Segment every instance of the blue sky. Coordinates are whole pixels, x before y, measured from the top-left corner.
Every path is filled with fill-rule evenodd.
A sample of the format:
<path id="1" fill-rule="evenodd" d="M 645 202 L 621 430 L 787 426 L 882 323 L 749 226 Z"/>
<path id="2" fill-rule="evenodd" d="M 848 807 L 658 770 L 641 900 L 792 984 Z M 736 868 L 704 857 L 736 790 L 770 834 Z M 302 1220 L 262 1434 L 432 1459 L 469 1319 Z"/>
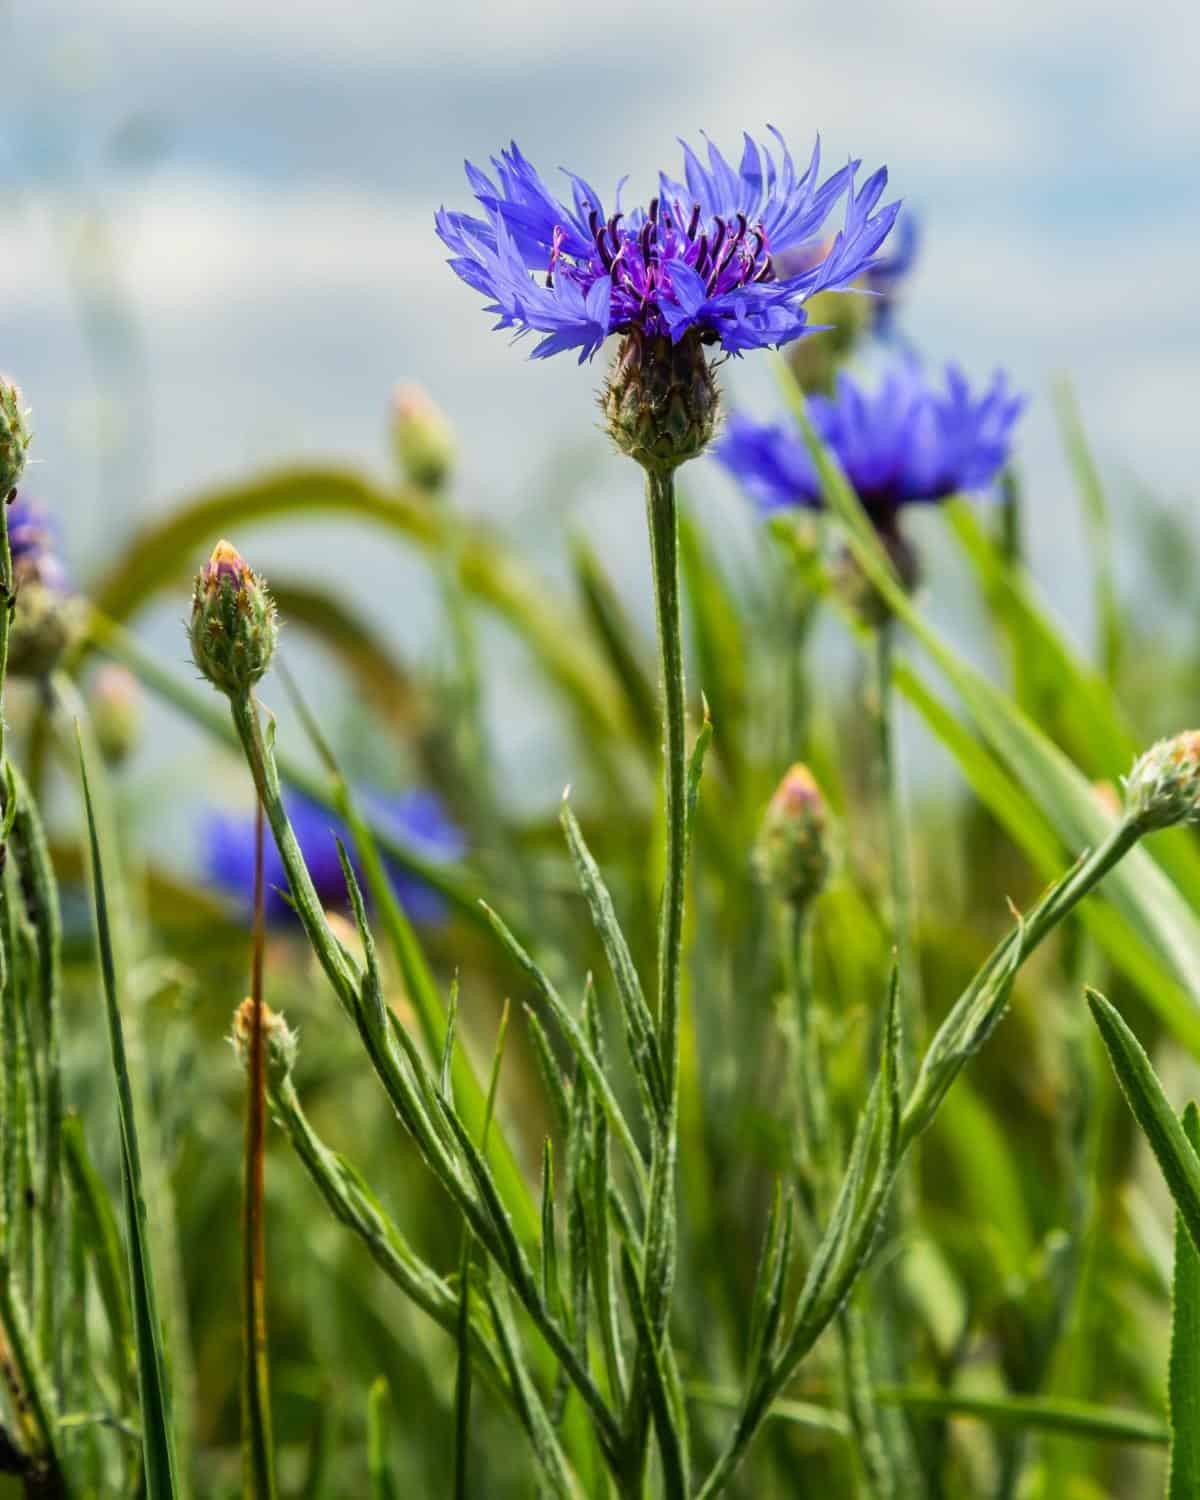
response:
<path id="1" fill-rule="evenodd" d="M 904 318 L 907 330 L 933 359 L 954 356 L 980 379 L 1002 363 L 1033 400 L 1022 441 L 1036 564 L 1065 614 L 1079 617 L 1078 529 L 1046 398 L 1053 373 L 1072 371 L 1099 451 L 1115 480 L 1134 473 L 1184 503 L 1194 488 L 1200 323 L 1194 280 L 1200 117 L 1193 98 L 1200 9 L 1062 0 L 914 0 L 898 5 L 609 1 L 586 9 L 552 0 L 441 0 L 434 6 L 363 0 L 0 0 L 6 87 L 0 115 L 1 366 L 20 377 L 38 413 L 41 493 L 69 517 L 69 550 L 85 563 L 119 534 L 110 512 L 149 513 L 196 489 L 299 452 L 384 464 L 386 395 L 399 378 L 424 382 L 463 433 L 463 503 L 517 525 L 542 504 L 547 484 L 565 507 L 558 460 L 582 454 L 587 466 L 569 495 L 577 516 L 618 558 L 638 594 L 644 556 L 631 519 L 639 484 L 597 435 L 593 391 L 602 372 L 559 360 L 533 365 L 489 330 L 476 297 L 445 270 L 430 220 L 439 202 L 465 203 L 462 158 L 482 159 L 512 136 L 548 171 L 565 162 L 602 186 L 630 171 L 632 192 L 677 158 L 676 135 L 707 131 L 721 144 L 774 122 L 801 152 L 819 128 L 831 166 L 852 153 L 890 166 L 893 189 L 923 216 L 926 246 Z M 416 573 L 353 535 L 343 542 L 369 605 L 404 637 L 422 628 L 379 602 L 394 569 L 413 580 L 413 610 L 428 612 Z M 319 568 L 327 551 L 304 529 L 263 537 L 258 561 Z M 772 398 L 761 368 L 749 360 L 726 376 L 730 395 L 766 411 Z M 739 505 L 722 476 L 697 469 L 688 482 L 716 513 Z M 563 549 L 558 527 L 525 528 L 548 562 Z"/>

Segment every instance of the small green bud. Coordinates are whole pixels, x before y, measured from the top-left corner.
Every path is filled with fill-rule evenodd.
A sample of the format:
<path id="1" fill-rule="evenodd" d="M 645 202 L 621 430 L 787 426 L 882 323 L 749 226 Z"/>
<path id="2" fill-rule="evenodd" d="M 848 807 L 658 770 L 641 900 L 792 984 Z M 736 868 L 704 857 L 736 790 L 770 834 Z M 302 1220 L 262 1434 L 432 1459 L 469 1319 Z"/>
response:
<path id="1" fill-rule="evenodd" d="M 1145 832 L 1161 829 L 1186 821 L 1200 821 L 1200 732 L 1193 729 L 1156 743 L 1137 760 L 1124 784 L 1127 816 Z"/>
<path id="2" fill-rule="evenodd" d="M 80 637 L 84 624 L 84 608 L 80 600 L 69 596 L 34 577 L 19 581 L 9 631 L 7 670 L 13 677 L 43 680 L 56 668 L 67 649 Z"/>
<path id="3" fill-rule="evenodd" d="M 189 632 L 193 658 L 201 673 L 216 687 L 233 698 L 248 693 L 269 668 L 277 640 L 278 626 L 276 607 L 263 579 L 253 572 L 230 542 L 221 540 L 195 581 Z"/>
<path id="4" fill-rule="evenodd" d="M 456 445 L 453 431 L 443 412 L 421 387 L 412 383 L 403 383 L 394 390 L 391 405 L 391 433 L 393 449 L 400 474 L 409 483 L 428 494 L 435 494 L 444 488 L 454 467 Z"/>
<path id="5" fill-rule="evenodd" d="M 142 701 L 137 679 L 125 668 L 114 661 L 101 666 L 93 681 L 89 703 L 91 719 L 102 753 L 111 764 L 119 764 L 127 758 L 139 741 L 142 719 Z"/>
<path id="6" fill-rule="evenodd" d="M 779 896 L 798 910 L 806 909 L 823 889 L 830 873 L 826 806 L 818 785 L 806 766 L 796 763 L 784 775 L 765 812 L 755 851 L 755 862 L 761 880 Z"/>
<path id="7" fill-rule="evenodd" d="M 873 298 L 850 291 L 828 291 L 818 293 L 807 301 L 804 308 L 809 321 L 817 331 L 793 341 L 788 348 L 788 365 L 804 393 L 833 394 L 837 372 L 870 328 Z"/>
<path id="8" fill-rule="evenodd" d="M 22 408 L 20 389 L 0 376 L 0 502 L 6 501 L 14 491 L 25 467 L 31 435 L 27 422 L 28 411 Z"/>
<path id="9" fill-rule="evenodd" d="M 298 1034 L 289 1027 L 281 1014 L 274 1011 L 264 1002 L 262 1006 L 262 1019 L 265 1067 L 269 1086 L 277 1086 L 292 1073 L 296 1060 L 298 1048 Z M 230 1039 L 241 1065 L 248 1068 L 251 1054 L 254 1022 L 254 1001 L 247 997 L 235 1011 Z"/>
<path id="10" fill-rule="evenodd" d="M 622 337 L 601 401 L 609 432 L 619 449 L 649 471 L 666 474 L 703 452 L 714 433 L 720 397 L 704 345 L 693 330 L 675 344 L 667 337 L 646 338 L 636 329 Z"/>

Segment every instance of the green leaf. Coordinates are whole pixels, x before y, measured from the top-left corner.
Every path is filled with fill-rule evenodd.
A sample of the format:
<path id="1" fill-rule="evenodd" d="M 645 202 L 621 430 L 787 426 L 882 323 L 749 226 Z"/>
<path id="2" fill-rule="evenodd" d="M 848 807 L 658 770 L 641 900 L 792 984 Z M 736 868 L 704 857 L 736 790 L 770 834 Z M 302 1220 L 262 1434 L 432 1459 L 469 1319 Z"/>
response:
<path id="1" fill-rule="evenodd" d="M 1147 1055 L 1119 1013 L 1104 996 L 1089 988 L 1087 992 L 1088 1003 L 1109 1055 L 1121 1089 L 1158 1162 L 1180 1216 L 1194 1247 L 1200 1248 L 1200 1159 L 1188 1140 L 1183 1127 L 1169 1103 Z"/>
<path id="2" fill-rule="evenodd" d="M 881 1403 L 899 1405 L 911 1411 L 930 1415 L 974 1418 L 996 1427 L 1060 1432 L 1081 1438 L 1138 1444 L 1165 1444 L 1168 1432 L 1160 1420 L 1137 1412 L 1051 1397 L 988 1397 L 903 1387 L 879 1387 L 875 1396 Z"/>
<path id="3" fill-rule="evenodd" d="M 1200 1493 L 1200 1255 L 1187 1232 L 1180 1213 L 1176 1217 L 1168 1410 L 1170 1433 L 1168 1500 L 1194 1500 Z M 1193 1151 L 1200 1152 L 1200 1115 L 1194 1102 L 1188 1104 L 1183 1117 L 1183 1131 Z"/>
<path id="4" fill-rule="evenodd" d="M 135 1346 L 137 1356 L 146 1500 L 172 1500 L 180 1494 L 167 1363 L 150 1252 L 136 1121 L 125 1050 L 101 856 L 85 758 L 80 743 L 79 758 L 90 845 L 93 902 L 120 1127 L 122 1170 L 127 1221 L 128 1257 Z"/>
<path id="5" fill-rule="evenodd" d="M 666 1092 L 653 1017 L 647 1004 L 638 974 L 603 877 L 584 840 L 582 832 L 568 804 L 564 799 L 560 816 L 579 882 L 604 949 L 621 1004 L 629 1050 L 651 1120 L 657 1123 L 665 1121 L 667 1110 Z"/>

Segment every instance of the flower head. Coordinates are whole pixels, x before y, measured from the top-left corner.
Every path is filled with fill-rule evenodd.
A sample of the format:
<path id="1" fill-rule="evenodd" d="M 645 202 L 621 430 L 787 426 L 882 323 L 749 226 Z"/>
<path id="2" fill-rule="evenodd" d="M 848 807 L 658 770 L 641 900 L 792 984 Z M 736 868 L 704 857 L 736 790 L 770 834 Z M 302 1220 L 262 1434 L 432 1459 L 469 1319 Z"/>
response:
<path id="1" fill-rule="evenodd" d="M 819 787 L 806 765 L 797 763 L 786 772 L 767 806 L 755 850 L 755 862 L 762 880 L 784 900 L 800 910 L 808 907 L 824 888 L 830 872 L 826 806 Z"/>
<path id="2" fill-rule="evenodd" d="M 0 375 L 0 503 L 4 503 L 15 488 L 25 467 L 31 438 L 28 422 L 29 411 L 22 406 L 22 396 L 19 388 Z"/>
<path id="3" fill-rule="evenodd" d="M 1125 799 L 1128 816 L 1147 831 L 1165 828 L 1181 822 L 1200 820 L 1200 731 L 1192 730 L 1158 742 L 1136 761 L 1125 783 Z"/>
<path id="4" fill-rule="evenodd" d="M 875 392 L 869 394 L 845 374 L 839 376 L 834 397 L 811 396 L 807 410 L 816 433 L 834 452 L 868 514 L 881 530 L 892 529 L 898 510 L 906 504 L 936 502 L 957 492 L 986 488 L 1008 459 L 1013 427 L 1025 401 L 1012 393 L 1000 372 L 981 396 L 973 397 L 962 371 L 948 366 L 945 391 L 931 383 L 916 364 L 906 361 L 891 369 Z M 790 423 L 764 424 L 735 412 L 715 452 L 765 512 L 788 506 L 819 508 L 822 502 L 819 477 L 801 433 Z"/>
<path id="5" fill-rule="evenodd" d="M 271 662 L 278 635 L 278 620 L 275 604 L 264 583 L 229 542 L 222 539 L 195 580 L 189 631 L 193 658 L 201 673 L 217 688 L 233 697 L 245 694 L 263 677 Z"/>
<path id="6" fill-rule="evenodd" d="M 436 232 L 453 254 L 449 264 L 463 280 L 483 294 L 500 327 L 541 334 L 534 358 L 578 349 L 581 362 L 592 356 L 611 332 L 679 342 L 690 332 L 732 354 L 786 343 L 810 331 L 803 303 L 820 290 L 849 284 L 868 270 L 896 215 L 898 203 L 875 211 L 888 179 L 882 167 L 855 190 L 856 160 L 820 183 L 819 145 L 800 174 L 779 133 L 773 131 L 779 157 L 747 136 L 737 168 L 709 143 L 706 163 L 685 143 L 683 181 L 661 174 L 658 193 L 645 208 L 622 211 L 619 187 L 610 213 L 589 183 L 569 172 L 570 203 L 557 199 L 515 144 L 492 161 L 496 182 L 469 162 L 465 171 L 484 216 L 440 210 Z M 844 224 L 821 254 L 819 232 L 838 200 L 846 196 Z M 813 252 L 803 270 L 781 275 L 780 256 L 807 247 Z"/>
<path id="7" fill-rule="evenodd" d="M 349 900 L 337 849 L 339 836 L 349 847 L 349 834 L 342 822 L 320 805 L 294 792 L 284 797 L 288 815 L 320 901 L 328 910 L 345 910 Z M 464 852 L 462 834 L 448 818 L 438 797 L 418 788 L 393 797 L 370 797 L 369 809 L 407 843 L 433 859 L 455 859 Z M 253 900 L 255 819 L 210 810 L 202 828 L 205 864 L 210 880 L 237 898 L 248 912 Z M 391 884 L 411 919 L 433 923 L 444 915 L 443 901 L 436 891 L 406 871 L 390 865 Z M 264 841 L 264 909 L 267 920 L 277 925 L 293 919 L 282 860 L 269 833 Z M 361 881 L 361 869 L 352 856 L 352 863 Z"/>

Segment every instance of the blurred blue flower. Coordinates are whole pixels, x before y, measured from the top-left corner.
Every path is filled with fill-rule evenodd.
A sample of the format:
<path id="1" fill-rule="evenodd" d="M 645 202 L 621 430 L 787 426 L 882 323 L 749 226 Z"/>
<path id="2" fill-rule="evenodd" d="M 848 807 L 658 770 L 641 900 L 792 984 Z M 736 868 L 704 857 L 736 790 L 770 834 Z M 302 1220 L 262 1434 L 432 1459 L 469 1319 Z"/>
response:
<path id="1" fill-rule="evenodd" d="M 345 825 L 327 809 L 293 791 L 285 795 L 285 805 L 319 899 L 327 909 L 348 909 L 349 901 L 335 840 L 343 838 L 360 883 L 363 877 Z M 450 860 L 462 856 L 465 846 L 461 833 L 449 819 L 438 797 L 427 791 L 413 790 L 394 796 L 364 797 L 364 810 L 406 843 L 429 858 Z M 208 811 L 202 828 L 205 867 L 211 881 L 238 899 L 248 913 L 253 907 L 255 817 Z M 422 880 L 388 862 L 391 885 L 411 920 L 434 924 L 444 916 L 444 899 Z M 264 840 L 264 905 L 267 922 L 276 924 L 295 919 L 286 894 L 288 885 L 279 853 L 268 827 Z"/>
<path id="2" fill-rule="evenodd" d="M 876 391 L 869 394 L 844 373 L 838 377 L 835 397 L 810 396 L 807 409 L 814 429 L 835 454 L 869 515 L 882 530 L 890 527 L 899 508 L 910 503 L 936 502 L 956 492 L 986 488 L 1009 458 L 1013 428 L 1025 399 L 1010 392 L 1005 376 L 998 371 L 983 395 L 973 398 L 964 375 L 955 366 L 947 366 L 944 390 L 932 384 L 915 362 L 906 361 L 889 370 Z M 822 504 L 819 479 L 801 433 L 792 423 L 764 424 L 735 411 L 717 445 L 716 455 L 764 511 L 795 506 L 818 508 Z"/>
<path id="3" fill-rule="evenodd" d="M 439 210 L 437 234 L 453 253 L 449 263 L 459 276 L 487 298 L 486 310 L 497 315 L 499 327 L 544 334 L 532 353 L 539 358 L 578 348 L 582 364 L 612 332 L 637 332 L 678 342 L 690 328 L 731 354 L 785 343 L 810 331 L 803 303 L 820 290 L 849 285 L 869 269 L 899 210 L 898 202 L 874 212 L 888 180 L 882 167 L 855 190 L 856 160 L 819 184 L 819 141 L 800 176 L 781 136 L 773 130 L 780 161 L 747 135 L 737 169 L 709 143 L 707 165 L 684 143 L 684 182 L 660 174 L 658 194 L 647 207 L 621 212 L 619 185 L 614 213 L 606 216 L 599 194 L 571 172 L 572 206 L 555 198 L 515 143 L 492 162 L 499 186 L 469 162 L 465 172 L 485 217 Z M 846 195 L 844 227 L 824 246 L 818 232 L 841 196 Z M 777 256 L 807 249 L 809 262 L 792 274 L 779 274 Z"/>
<path id="4" fill-rule="evenodd" d="M 52 589 L 61 590 L 65 585 L 65 573 L 55 551 L 56 538 L 53 526 L 42 507 L 19 492 L 7 506 L 7 524 L 12 564 L 17 582 L 36 581 Z"/>
<path id="5" fill-rule="evenodd" d="M 873 295 L 871 309 L 874 332 L 886 338 L 892 331 L 899 295 L 917 259 L 921 237 L 919 223 L 910 210 L 899 216 L 895 235 L 890 240 L 887 254 L 878 256 L 866 272 L 865 285 Z"/>

